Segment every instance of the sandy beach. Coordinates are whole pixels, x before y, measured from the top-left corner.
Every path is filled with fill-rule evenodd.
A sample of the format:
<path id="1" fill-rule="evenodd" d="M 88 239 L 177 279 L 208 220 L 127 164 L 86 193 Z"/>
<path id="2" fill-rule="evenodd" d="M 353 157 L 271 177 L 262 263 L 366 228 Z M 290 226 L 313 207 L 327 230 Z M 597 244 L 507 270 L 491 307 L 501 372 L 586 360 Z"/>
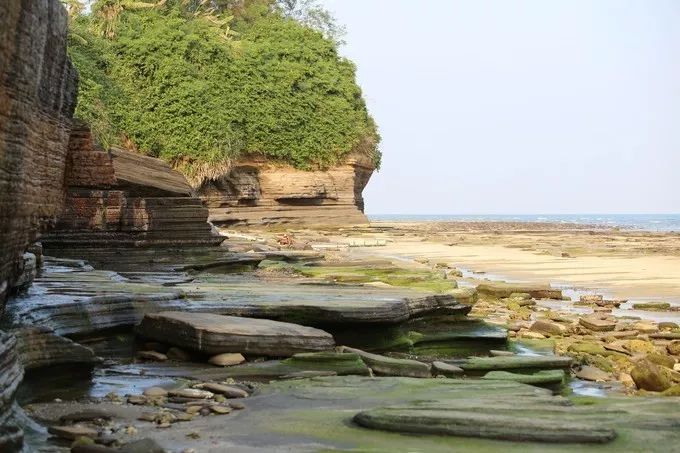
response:
<path id="1" fill-rule="evenodd" d="M 371 230 L 363 230 L 360 236 L 385 241 L 385 245 L 360 252 L 383 257 L 398 257 L 446 263 L 475 273 L 477 277 L 535 282 L 546 282 L 580 289 L 604 292 L 610 297 L 639 300 L 660 299 L 680 304 L 680 234 L 606 229 L 585 225 L 569 225 L 499 222 L 436 222 L 402 223 L 374 222 Z"/>

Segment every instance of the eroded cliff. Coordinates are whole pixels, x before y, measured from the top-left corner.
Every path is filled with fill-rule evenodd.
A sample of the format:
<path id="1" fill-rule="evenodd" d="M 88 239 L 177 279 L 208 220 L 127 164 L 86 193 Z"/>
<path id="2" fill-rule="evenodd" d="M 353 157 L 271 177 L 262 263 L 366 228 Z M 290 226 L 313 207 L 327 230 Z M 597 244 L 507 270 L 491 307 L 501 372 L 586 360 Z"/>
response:
<path id="1" fill-rule="evenodd" d="M 305 171 L 261 160 L 242 161 L 233 166 L 230 172 L 217 179 L 204 183 L 199 190 L 199 194 L 210 210 L 210 221 L 219 226 L 245 226 L 278 224 L 333 225 L 363 224 L 369 222 L 363 212 L 364 204 L 362 192 L 374 170 L 371 160 L 365 157 L 354 155 L 343 164 L 324 171 Z"/>
<path id="2" fill-rule="evenodd" d="M 66 54 L 67 15 L 61 4 L 55 0 L 34 0 L 30 1 L 6 0 L 0 3 L 0 109 L 0 235 L 3 239 L 0 244 L 0 300 L 5 300 L 21 270 L 23 263 L 22 255 L 41 228 L 53 222 L 61 206 L 65 163 L 72 117 L 76 100 L 77 74 Z"/>

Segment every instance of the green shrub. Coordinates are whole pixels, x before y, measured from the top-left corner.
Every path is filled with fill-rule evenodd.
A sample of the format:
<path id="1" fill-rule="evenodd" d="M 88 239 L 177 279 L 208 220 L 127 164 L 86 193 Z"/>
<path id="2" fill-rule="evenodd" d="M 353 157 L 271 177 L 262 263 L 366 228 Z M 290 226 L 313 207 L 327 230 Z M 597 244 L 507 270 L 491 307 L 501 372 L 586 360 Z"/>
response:
<path id="1" fill-rule="evenodd" d="M 102 24 L 96 9 L 117 0 L 101 0 L 95 3 L 93 15 L 76 18 L 71 24 L 70 53 L 80 75 L 79 101 L 76 115 L 91 124 L 96 137 L 107 146 L 115 143 L 136 147 L 140 152 L 165 159 L 197 180 L 213 175 L 233 159 L 247 155 L 260 155 L 305 169 L 322 168 L 338 163 L 352 151 L 367 153 L 379 165 L 378 137 L 375 125 L 368 113 L 355 77 L 355 65 L 338 55 L 336 43 L 319 32 L 283 15 L 279 10 L 270 8 L 266 12 L 239 19 L 189 9 L 177 0 L 152 8 L 122 9 L 115 23 L 115 33 L 108 37 L 101 36 Z"/>

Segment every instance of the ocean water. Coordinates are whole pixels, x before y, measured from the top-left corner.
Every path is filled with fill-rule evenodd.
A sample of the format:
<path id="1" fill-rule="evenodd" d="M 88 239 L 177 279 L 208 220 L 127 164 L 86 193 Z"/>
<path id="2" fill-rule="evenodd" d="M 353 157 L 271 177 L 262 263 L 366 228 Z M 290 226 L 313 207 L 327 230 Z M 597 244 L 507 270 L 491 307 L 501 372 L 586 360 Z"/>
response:
<path id="1" fill-rule="evenodd" d="M 372 215 L 368 214 L 369 219 L 375 221 L 496 221 L 519 222 L 544 222 L 601 225 L 601 226 L 650 231 L 680 232 L 680 214 L 534 214 L 526 215 L 522 214 L 514 215 L 425 215 L 391 214 Z"/>

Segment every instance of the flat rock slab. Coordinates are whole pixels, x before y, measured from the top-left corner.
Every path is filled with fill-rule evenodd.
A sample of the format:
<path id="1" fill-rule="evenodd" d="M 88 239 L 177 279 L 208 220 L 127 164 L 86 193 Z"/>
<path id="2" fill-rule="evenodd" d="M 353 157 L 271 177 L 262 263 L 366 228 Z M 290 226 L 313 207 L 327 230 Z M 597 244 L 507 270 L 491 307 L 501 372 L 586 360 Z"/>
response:
<path id="1" fill-rule="evenodd" d="M 516 370 L 523 369 L 561 369 L 569 367 L 572 362 L 572 358 L 565 356 L 521 356 L 517 355 L 515 356 L 477 357 L 471 358 L 459 366 L 467 372 L 472 371 Z"/>
<path id="2" fill-rule="evenodd" d="M 588 423 L 566 422 L 554 417 L 534 417 L 529 414 L 504 414 L 480 413 L 475 410 L 453 410 L 449 408 L 436 409 L 412 407 L 414 408 L 382 408 L 361 412 L 354 417 L 354 421 L 360 425 L 369 428 L 406 433 L 433 434 L 519 441 L 566 443 L 606 443 L 616 438 L 616 432 L 610 428 L 601 428 Z"/>
<path id="3" fill-rule="evenodd" d="M 328 333 L 319 329 L 275 321 L 200 313 L 174 312 L 169 311 L 152 314 L 146 314 L 137 330 L 142 336 L 207 354 L 239 353 L 277 357 L 286 357 L 297 353 L 328 350 L 335 346 L 333 337 Z"/>
<path id="4" fill-rule="evenodd" d="M 513 373 L 505 371 L 491 371 L 485 374 L 481 379 L 494 380 L 506 380 L 534 385 L 551 385 L 563 383 L 565 375 L 564 370 L 544 370 L 529 374 Z"/>
<path id="5" fill-rule="evenodd" d="M 592 331 L 604 332 L 609 331 L 613 331 L 616 326 L 616 322 L 608 320 L 595 318 L 591 317 L 583 317 L 579 319 L 579 323 L 584 327 Z"/>
<path id="6" fill-rule="evenodd" d="M 498 282 L 484 282 L 477 285 L 477 290 L 480 294 L 484 294 L 499 298 L 509 297 L 514 293 L 524 293 L 529 294 L 532 298 L 541 299 L 562 299 L 562 291 L 554 288 L 547 284 L 529 284 Z"/>
<path id="7" fill-rule="evenodd" d="M 361 350 L 343 346 L 342 351 L 358 355 L 376 375 L 387 376 L 396 376 L 411 377 L 428 378 L 432 377 L 429 365 L 425 363 L 414 360 L 406 359 L 399 359 L 366 352 Z"/>

